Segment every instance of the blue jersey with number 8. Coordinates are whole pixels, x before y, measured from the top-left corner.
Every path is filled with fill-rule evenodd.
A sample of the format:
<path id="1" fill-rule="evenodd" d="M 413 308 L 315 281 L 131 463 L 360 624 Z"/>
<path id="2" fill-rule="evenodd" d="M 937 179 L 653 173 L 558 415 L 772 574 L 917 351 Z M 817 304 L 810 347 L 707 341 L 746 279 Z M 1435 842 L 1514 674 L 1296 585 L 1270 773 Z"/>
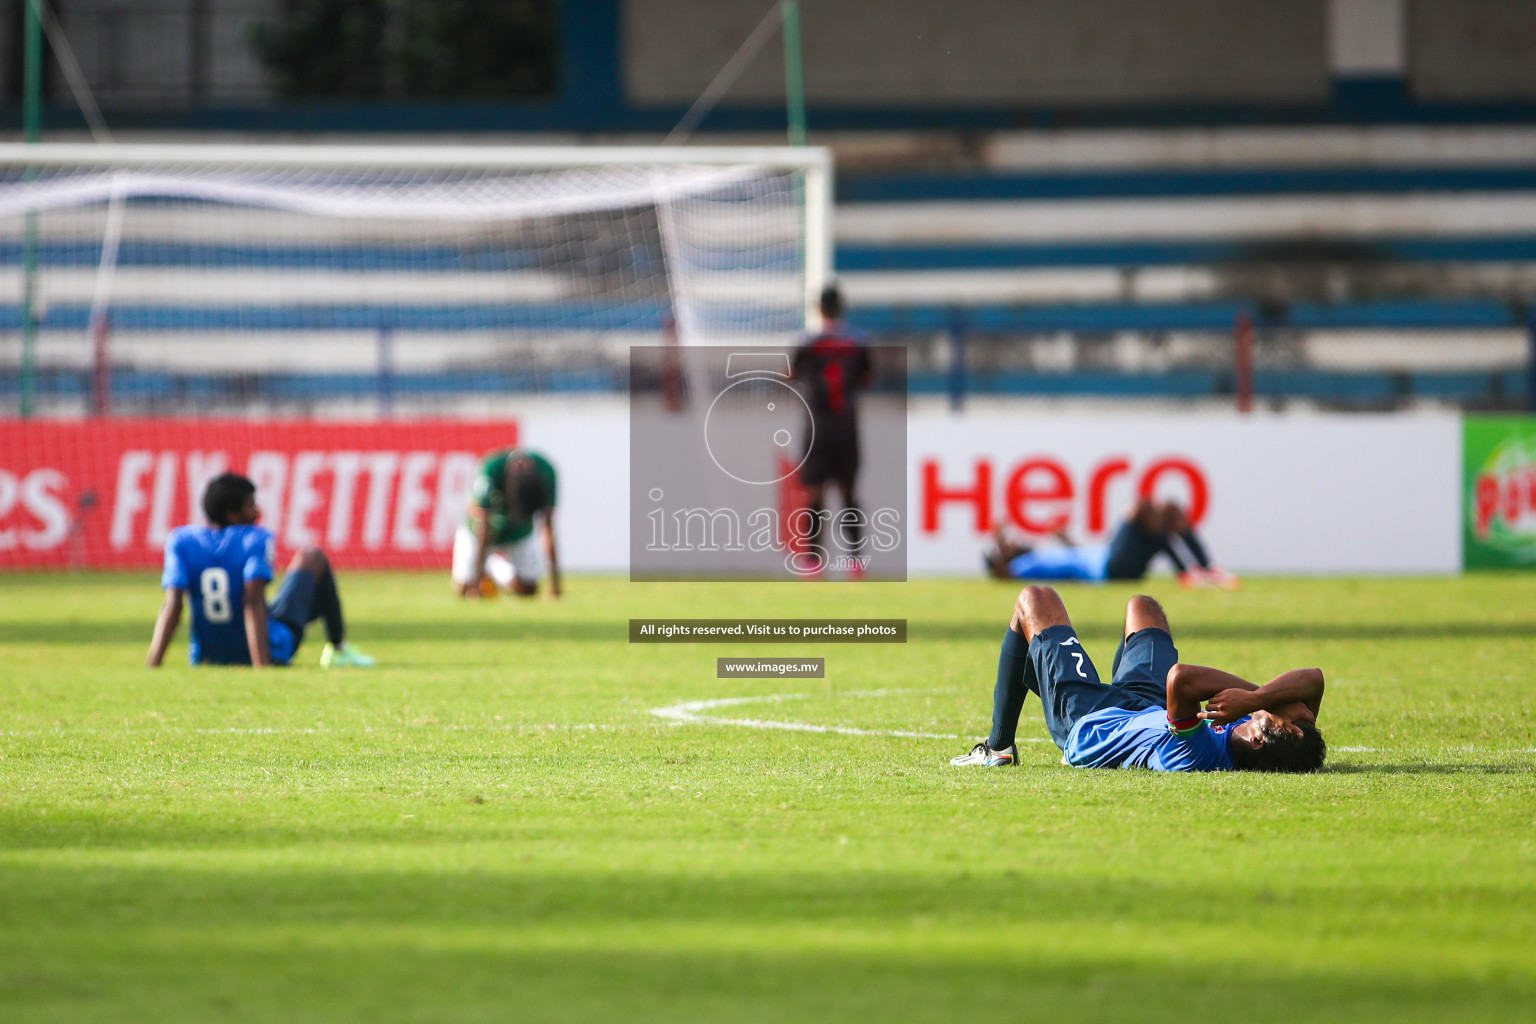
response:
<path id="1" fill-rule="evenodd" d="M 271 531 L 255 524 L 214 528 L 187 525 L 173 531 L 166 544 L 162 588 L 180 588 L 189 594 L 192 612 L 190 659 L 192 663 L 251 664 L 251 656 L 245 630 L 243 600 L 244 584 L 252 579 L 271 581 L 275 542 Z M 285 661 L 274 648 L 273 661 Z"/>

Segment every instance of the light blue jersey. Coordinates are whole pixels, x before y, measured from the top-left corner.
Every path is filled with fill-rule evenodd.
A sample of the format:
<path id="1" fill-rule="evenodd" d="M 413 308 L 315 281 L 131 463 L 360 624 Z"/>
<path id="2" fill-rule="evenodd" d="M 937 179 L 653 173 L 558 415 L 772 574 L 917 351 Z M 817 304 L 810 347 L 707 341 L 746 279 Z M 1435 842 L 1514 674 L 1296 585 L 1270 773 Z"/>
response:
<path id="1" fill-rule="evenodd" d="M 1182 738 L 1169 731 L 1166 707 L 1139 708 L 1106 707 L 1086 714 L 1073 725 L 1064 753 L 1069 764 L 1079 767 L 1112 768 L 1147 768 L 1157 771 L 1223 771 L 1234 769 L 1228 745 L 1231 730 L 1250 719 L 1246 717 L 1226 725 L 1212 726 L 1205 722 L 1198 731 Z"/>
<path id="2" fill-rule="evenodd" d="M 275 541 L 270 531 L 256 524 L 221 527 L 184 526 L 175 530 L 166 542 L 162 588 L 179 588 L 189 595 L 192 613 L 190 660 L 193 664 L 252 664 L 245 628 L 243 600 L 245 583 L 252 580 L 271 581 Z M 294 653 L 295 639 L 289 627 L 269 619 L 269 640 L 273 663 L 285 664 Z"/>
<path id="3" fill-rule="evenodd" d="M 1106 579 L 1110 549 L 1103 546 L 1074 547 L 1066 546 L 1043 546 L 1017 556 L 1009 562 L 1009 570 L 1013 578 L 1021 579 L 1102 581 Z"/>

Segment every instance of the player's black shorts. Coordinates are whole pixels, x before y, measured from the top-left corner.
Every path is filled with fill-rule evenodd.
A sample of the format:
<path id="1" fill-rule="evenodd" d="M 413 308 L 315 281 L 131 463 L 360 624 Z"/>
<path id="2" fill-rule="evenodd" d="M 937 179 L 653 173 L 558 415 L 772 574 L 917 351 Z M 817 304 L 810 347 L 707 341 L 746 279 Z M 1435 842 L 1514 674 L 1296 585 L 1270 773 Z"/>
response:
<path id="1" fill-rule="evenodd" d="M 860 463 L 859 443 L 857 431 L 833 422 L 815 424 L 815 434 L 812 446 L 800 468 L 800 482 L 806 486 L 820 486 L 832 481 L 851 488 L 859 471 Z"/>
<path id="2" fill-rule="evenodd" d="M 1053 626 L 1039 632 L 1029 644 L 1030 670 L 1028 681 L 1041 700 L 1047 728 L 1056 744 L 1065 751 L 1073 725 L 1086 714 L 1107 707 L 1122 707 L 1134 710 L 1166 706 L 1166 675 L 1179 658 L 1169 632 L 1155 628 L 1143 629 L 1124 639 L 1115 656 L 1111 685 L 1104 685 L 1071 626 Z"/>
<path id="3" fill-rule="evenodd" d="M 291 569 L 285 574 L 274 599 L 268 606 L 269 617 L 284 624 L 291 629 L 295 637 L 295 646 L 301 641 L 307 624 L 316 617 L 313 613 L 317 581 L 311 572 L 301 569 Z"/>

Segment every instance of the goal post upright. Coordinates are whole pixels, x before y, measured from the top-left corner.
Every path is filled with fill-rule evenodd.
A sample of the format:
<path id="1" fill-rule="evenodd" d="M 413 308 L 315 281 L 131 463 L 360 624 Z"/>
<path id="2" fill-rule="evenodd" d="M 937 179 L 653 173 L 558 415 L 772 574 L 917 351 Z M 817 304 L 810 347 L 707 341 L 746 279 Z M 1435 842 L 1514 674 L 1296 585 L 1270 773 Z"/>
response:
<path id="1" fill-rule="evenodd" d="M 804 235 L 805 243 L 804 266 L 806 290 L 806 324 L 816 323 L 820 292 L 832 279 L 834 271 L 834 249 L 832 223 L 833 193 L 832 183 L 833 171 L 830 151 L 825 149 L 807 150 L 802 147 L 799 152 L 822 153 L 822 159 L 807 165 L 804 172 L 805 203 L 804 208 L 805 228 Z"/>

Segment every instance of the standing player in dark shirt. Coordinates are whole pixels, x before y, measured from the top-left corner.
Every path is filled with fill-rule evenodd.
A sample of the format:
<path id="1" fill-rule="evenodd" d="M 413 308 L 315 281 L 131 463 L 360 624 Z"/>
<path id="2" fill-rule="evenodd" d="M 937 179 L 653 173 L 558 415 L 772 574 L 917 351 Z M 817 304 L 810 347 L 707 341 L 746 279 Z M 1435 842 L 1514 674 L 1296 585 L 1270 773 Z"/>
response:
<path id="1" fill-rule="evenodd" d="M 826 485 L 830 482 L 837 488 L 844 510 L 855 512 L 838 532 L 846 536 L 854 554 L 862 548 L 862 518 L 856 494 L 856 479 L 860 464 L 856 393 L 868 387 L 873 373 L 870 355 L 863 336 L 845 323 L 842 295 L 836 285 L 828 285 L 821 294 L 819 306 L 823 322 L 820 332 L 796 348 L 792 369 L 811 414 L 810 446 L 798 473 L 816 522 L 815 533 L 819 535 L 826 505 Z"/>

